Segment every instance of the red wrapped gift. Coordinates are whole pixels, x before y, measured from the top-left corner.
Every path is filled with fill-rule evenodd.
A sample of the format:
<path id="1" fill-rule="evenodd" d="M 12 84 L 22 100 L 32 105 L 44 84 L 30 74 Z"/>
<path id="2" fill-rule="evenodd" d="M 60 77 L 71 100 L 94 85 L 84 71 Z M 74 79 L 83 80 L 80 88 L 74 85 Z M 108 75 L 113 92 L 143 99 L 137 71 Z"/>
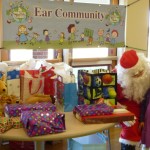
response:
<path id="1" fill-rule="evenodd" d="M 65 114 L 55 112 L 41 111 L 23 111 L 21 115 L 21 122 L 22 122 L 25 129 L 26 129 L 28 136 L 35 136 L 49 134 L 62 132 L 66 130 L 65 123 Z"/>

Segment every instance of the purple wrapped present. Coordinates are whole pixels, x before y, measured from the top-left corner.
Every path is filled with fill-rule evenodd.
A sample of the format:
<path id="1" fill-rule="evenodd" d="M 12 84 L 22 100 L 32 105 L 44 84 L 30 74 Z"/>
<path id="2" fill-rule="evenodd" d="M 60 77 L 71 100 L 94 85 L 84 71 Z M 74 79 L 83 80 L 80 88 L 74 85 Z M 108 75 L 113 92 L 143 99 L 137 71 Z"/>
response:
<path id="1" fill-rule="evenodd" d="M 49 134 L 62 132 L 66 130 L 65 123 L 65 114 L 55 112 L 43 111 L 23 111 L 21 115 L 21 121 L 23 125 L 27 132 L 28 136 L 35 136 Z"/>
<path id="2" fill-rule="evenodd" d="M 87 105 L 89 104 L 78 105 L 74 107 L 73 111 L 74 115 L 76 113 L 83 117 L 84 116 L 96 116 L 105 115 L 112 114 L 114 109 L 110 106 L 106 105 L 108 104 L 103 103 L 101 104 L 93 104 Z"/>
<path id="3" fill-rule="evenodd" d="M 9 117 L 16 117 L 21 116 L 21 112 L 24 111 L 39 110 L 48 111 L 52 112 L 56 111 L 56 106 L 50 102 L 40 102 L 42 103 L 32 104 L 8 104 L 5 106 L 5 110 L 3 111 L 5 111 L 5 115 Z"/>

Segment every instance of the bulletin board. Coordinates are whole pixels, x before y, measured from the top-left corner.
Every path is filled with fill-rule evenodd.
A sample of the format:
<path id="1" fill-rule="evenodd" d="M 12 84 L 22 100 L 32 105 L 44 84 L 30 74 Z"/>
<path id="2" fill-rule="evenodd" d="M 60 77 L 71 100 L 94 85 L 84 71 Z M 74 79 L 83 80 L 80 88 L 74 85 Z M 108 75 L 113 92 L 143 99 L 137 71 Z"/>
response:
<path id="1" fill-rule="evenodd" d="M 24 0 L 20 1 L 12 0 L 3 0 L 2 2 L 3 8 L 2 12 L 3 18 L 3 29 L 4 33 L 3 38 L 3 45 L 5 49 L 40 49 L 45 49 L 50 48 L 54 49 L 61 48 L 72 48 L 105 47 L 113 47 L 113 48 L 125 46 L 125 19 L 126 10 L 125 6 L 89 4 L 81 3 L 59 2 L 55 2 L 47 0 L 41 1 L 43 0 Z"/>

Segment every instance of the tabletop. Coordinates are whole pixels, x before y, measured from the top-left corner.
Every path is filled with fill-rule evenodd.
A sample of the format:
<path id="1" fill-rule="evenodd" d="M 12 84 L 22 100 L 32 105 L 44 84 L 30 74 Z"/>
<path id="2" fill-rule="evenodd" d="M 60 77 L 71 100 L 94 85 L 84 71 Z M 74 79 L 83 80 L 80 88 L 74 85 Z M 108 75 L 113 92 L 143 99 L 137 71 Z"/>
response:
<path id="1" fill-rule="evenodd" d="M 50 134 L 46 135 L 30 137 L 26 134 L 26 132 L 24 128 L 16 129 L 11 129 L 2 134 L 0 134 L 0 139 L 9 140 L 26 141 L 35 141 L 39 142 L 41 141 L 56 140 L 60 140 L 70 138 L 78 137 L 88 135 L 108 129 L 114 126 L 115 124 L 116 123 L 98 124 L 85 124 L 76 119 L 72 112 L 65 112 L 64 111 L 65 115 L 66 131 L 59 133 Z"/>

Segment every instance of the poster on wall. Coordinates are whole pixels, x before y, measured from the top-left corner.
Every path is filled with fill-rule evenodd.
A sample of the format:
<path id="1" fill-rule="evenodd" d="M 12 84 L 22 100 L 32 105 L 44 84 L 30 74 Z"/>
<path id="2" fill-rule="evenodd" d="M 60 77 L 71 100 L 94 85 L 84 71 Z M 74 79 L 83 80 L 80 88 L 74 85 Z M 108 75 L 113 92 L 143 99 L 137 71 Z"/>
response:
<path id="1" fill-rule="evenodd" d="M 60 2 L 54 2 L 47 0 L 3 0 L 3 28 L 4 34 L 3 41 L 3 45 L 5 49 L 45 49 L 51 48 L 55 49 L 60 48 L 73 48 L 104 47 L 124 47 L 125 43 L 125 19 L 126 9 L 124 6 L 112 5 L 106 5 L 90 4 L 80 3 Z"/>

